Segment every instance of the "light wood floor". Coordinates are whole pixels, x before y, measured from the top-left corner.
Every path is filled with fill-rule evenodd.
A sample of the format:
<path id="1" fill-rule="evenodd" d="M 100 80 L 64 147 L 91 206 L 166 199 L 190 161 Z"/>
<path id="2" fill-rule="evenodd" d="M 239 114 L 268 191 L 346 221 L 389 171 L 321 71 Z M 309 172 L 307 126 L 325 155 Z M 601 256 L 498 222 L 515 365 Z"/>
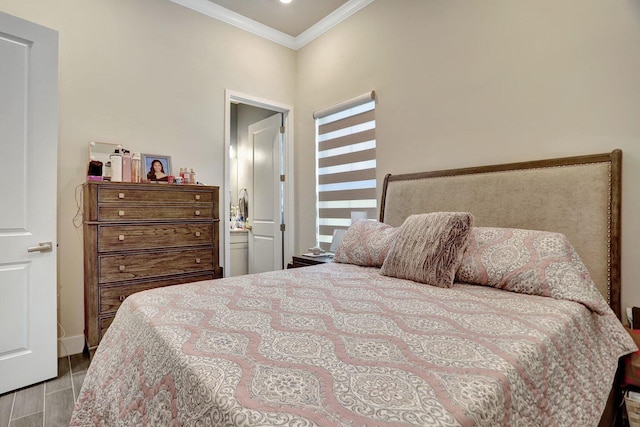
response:
<path id="1" fill-rule="evenodd" d="M 73 408 L 84 379 L 86 371 L 89 365 L 89 356 L 82 353 L 58 359 L 58 377 L 53 379 L 11 392 L 0 395 L 0 427 L 47 427 L 68 426 Z"/>

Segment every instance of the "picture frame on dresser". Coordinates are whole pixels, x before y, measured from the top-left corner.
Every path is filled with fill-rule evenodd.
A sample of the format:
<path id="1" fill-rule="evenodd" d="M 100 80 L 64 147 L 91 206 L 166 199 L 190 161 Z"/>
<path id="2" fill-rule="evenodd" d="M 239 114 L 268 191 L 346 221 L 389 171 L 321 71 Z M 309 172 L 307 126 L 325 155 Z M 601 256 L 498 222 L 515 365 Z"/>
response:
<path id="1" fill-rule="evenodd" d="M 159 181 L 167 181 L 168 176 L 172 176 L 171 156 L 167 155 L 155 154 L 141 153 L 141 164 L 144 169 L 142 175 L 144 180 L 152 182 Z M 160 169 L 156 171 L 155 166 L 159 163 L 160 165 Z"/>

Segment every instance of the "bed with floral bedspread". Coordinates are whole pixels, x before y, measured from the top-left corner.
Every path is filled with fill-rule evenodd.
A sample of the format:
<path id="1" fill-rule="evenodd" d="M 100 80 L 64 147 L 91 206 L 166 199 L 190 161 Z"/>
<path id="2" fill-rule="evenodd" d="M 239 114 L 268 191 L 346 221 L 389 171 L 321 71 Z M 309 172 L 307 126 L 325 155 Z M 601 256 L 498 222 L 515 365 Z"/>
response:
<path id="1" fill-rule="evenodd" d="M 135 294 L 126 299 L 98 348 L 85 379 L 71 422 L 71 426 L 196 425 L 237 426 L 388 426 L 392 425 L 467 426 L 597 425 L 616 371 L 618 357 L 636 348 L 607 305 L 526 294 L 485 286 L 457 283 L 448 289 L 382 275 L 379 268 L 332 263 L 325 265 L 160 288 Z"/>

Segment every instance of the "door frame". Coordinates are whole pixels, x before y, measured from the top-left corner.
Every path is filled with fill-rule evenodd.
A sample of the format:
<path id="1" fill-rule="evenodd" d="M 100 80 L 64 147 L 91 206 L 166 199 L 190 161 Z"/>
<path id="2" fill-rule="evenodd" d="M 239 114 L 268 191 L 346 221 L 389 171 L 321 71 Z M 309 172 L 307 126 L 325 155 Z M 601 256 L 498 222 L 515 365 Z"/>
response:
<path id="1" fill-rule="evenodd" d="M 285 182 L 284 189 L 284 214 L 286 229 L 282 241 L 284 252 L 283 262 L 286 266 L 287 260 L 292 259 L 294 243 L 294 217 L 293 213 L 294 201 L 294 131 L 293 127 L 294 119 L 293 106 L 226 89 L 225 96 L 224 164 L 224 191 L 221 191 L 221 220 L 223 224 L 223 232 L 224 258 L 222 263 L 224 267 L 224 276 L 229 278 L 230 270 L 230 214 L 229 210 L 230 166 L 231 124 L 231 104 L 244 104 L 269 110 L 283 114 L 283 120 L 285 128 L 284 141 Z"/>

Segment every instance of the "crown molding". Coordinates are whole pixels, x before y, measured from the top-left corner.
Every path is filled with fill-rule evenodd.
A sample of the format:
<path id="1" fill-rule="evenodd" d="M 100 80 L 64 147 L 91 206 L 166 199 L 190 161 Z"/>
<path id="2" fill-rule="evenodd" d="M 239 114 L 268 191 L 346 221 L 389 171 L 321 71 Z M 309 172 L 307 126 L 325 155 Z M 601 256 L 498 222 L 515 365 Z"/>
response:
<path id="1" fill-rule="evenodd" d="M 350 0 L 317 23 L 296 37 L 291 36 L 211 2 L 207 0 L 169 0 L 175 3 L 242 29 L 279 44 L 296 51 L 331 28 L 344 20 L 374 1 L 375 0 Z"/>
<path id="2" fill-rule="evenodd" d="M 350 0 L 299 35 L 294 39 L 295 45 L 293 49 L 298 50 L 336 25 L 362 9 L 374 1 L 375 0 Z"/>

